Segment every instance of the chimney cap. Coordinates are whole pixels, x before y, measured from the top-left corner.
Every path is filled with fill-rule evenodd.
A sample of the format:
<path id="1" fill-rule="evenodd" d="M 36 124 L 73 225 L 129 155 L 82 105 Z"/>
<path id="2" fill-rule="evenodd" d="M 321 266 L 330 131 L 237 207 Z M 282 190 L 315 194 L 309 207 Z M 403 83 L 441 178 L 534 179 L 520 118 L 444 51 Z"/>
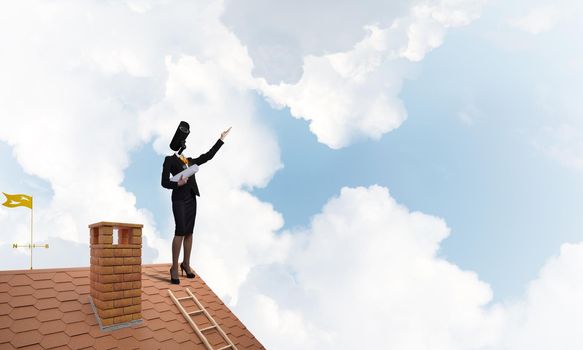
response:
<path id="1" fill-rule="evenodd" d="M 90 224 L 88 227 L 90 228 L 108 226 L 108 227 L 112 227 L 137 228 L 143 228 L 143 225 L 141 224 L 124 223 L 118 222 L 109 222 L 103 221 L 98 223 Z"/>

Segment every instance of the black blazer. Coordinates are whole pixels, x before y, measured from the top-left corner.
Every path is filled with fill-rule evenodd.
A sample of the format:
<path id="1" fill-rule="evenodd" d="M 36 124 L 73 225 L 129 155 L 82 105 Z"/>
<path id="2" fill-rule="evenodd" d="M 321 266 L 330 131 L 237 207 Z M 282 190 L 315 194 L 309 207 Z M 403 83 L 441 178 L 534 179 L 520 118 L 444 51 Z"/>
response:
<path id="1" fill-rule="evenodd" d="M 182 186 L 178 186 L 178 183 L 170 181 L 170 175 L 174 176 L 182 171 L 186 168 L 185 164 L 180 160 L 176 154 L 170 156 L 166 156 L 164 161 L 162 175 L 161 183 L 164 188 L 172 189 L 172 201 L 188 199 L 190 197 L 195 196 L 201 196 L 196 182 L 195 174 L 189 178 L 186 184 Z M 196 158 L 187 158 L 190 166 L 194 164 L 199 165 L 203 164 L 213 158 L 216 153 L 224 143 L 220 138 L 209 151 Z"/>

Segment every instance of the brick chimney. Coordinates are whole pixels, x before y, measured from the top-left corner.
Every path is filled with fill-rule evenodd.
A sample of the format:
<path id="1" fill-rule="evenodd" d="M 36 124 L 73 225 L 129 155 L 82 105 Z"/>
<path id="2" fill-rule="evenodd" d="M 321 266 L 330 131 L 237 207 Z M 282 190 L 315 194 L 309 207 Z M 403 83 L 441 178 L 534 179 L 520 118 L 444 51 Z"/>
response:
<path id="1" fill-rule="evenodd" d="M 103 327 L 127 323 L 136 320 L 141 320 L 141 263 L 142 229 L 143 225 L 135 224 L 111 222 L 101 222 L 89 225 L 90 231 L 90 248 L 91 252 L 90 265 L 90 294 L 96 311 Z M 117 232 L 117 243 L 114 239 Z"/>

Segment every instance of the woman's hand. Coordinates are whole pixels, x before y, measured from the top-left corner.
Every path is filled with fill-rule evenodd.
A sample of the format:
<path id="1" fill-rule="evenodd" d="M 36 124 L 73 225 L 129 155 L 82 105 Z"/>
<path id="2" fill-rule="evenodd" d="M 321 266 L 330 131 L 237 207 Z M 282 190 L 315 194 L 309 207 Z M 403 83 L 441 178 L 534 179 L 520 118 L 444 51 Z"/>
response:
<path id="1" fill-rule="evenodd" d="M 228 134 L 232 127 L 229 127 L 228 129 L 221 133 L 220 140 L 223 141 L 224 141 L 224 140 Z"/>
<path id="2" fill-rule="evenodd" d="M 181 176 L 178 182 L 178 186 L 182 186 L 187 183 L 188 179 L 189 178 L 184 178 L 181 174 Z"/>

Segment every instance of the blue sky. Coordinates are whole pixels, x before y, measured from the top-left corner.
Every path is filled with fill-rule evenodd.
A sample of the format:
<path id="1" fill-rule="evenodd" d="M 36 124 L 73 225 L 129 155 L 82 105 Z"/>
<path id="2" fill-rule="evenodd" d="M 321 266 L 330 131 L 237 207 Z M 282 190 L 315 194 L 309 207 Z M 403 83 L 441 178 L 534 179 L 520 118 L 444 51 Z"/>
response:
<path id="1" fill-rule="evenodd" d="M 160 186 L 161 165 L 177 121 L 188 120 L 193 130 L 186 153 L 191 157 L 207 151 L 224 128 L 234 126 L 223 149 L 196 175 L 201 189 L 193 266 L 265 344 L 278 349 L 331 349 L 360 343 L 335 307 L 349 298 L 362 306 L 356 314 L 392 331 L 371 327 L 370 341 L 401 349 L 494 349 L 574 348 L 583 341 L 577 328 L 583 306 L 583 280 L 575 273 L 583 260 L 583 182 L 583 127 L 579 94 L 583 85 L 582 46 L 576 40 L 582 6 L 571 2 L 436 1 L 399 2 L 390 8 L 381 1 L 370 1 L 367 7 L 347 3 L 319 16 L 306 16 L 327 3 L 300 2 L 288 8 L 251 0 L 244 12 L 236 2 L 208 0 L 184 5 L 135 2 L 106 6 L 97 3 L 53 4 L 52 11 L 9 8 L 3 23 L 16 34 L 0 39 L 13 49 L 0 62 L 5 83 L 0 86 L 0 191 L 34 194 L 37 240 L 51 243 L 50 250 L 34 252 L 39 267 L 86 266 L 87 256 L 62 252 L 87 248 L 86 224 L 103 219 L 145 223 L 144 262 L 168 262 L 173 226 L 169 192 Z M 1 269 L 27 268 L 28 256 L 10 246 L 27 238 L 29 211 L 0 209 L 0 223 L 7 234 L 0 241 Z M 271 13 L 260 17 L 258 8 Z M 80 9 L 91 16 L 78 17 Z"/>
<path id="2" fill-rule="evenodd" d="M 537 109 L 532 102 L 536 97 L 531 73 L 552 76 L 554 67 L 540 68 L 545 57 L 533 56 L 533 50 L 506 51 L 484 37 L 483 28 L 479 24 L 452 32 L 443 46 L 429 54 L 413 77 L 405 83 L 401 94 L 409 115 L 403 126 L 379 140 L 365 140 L 337 151 L 320 143 L 308 129 L 308 122 L 290 117 L 288 109 L 275 110 L 258 95 L 255 100 L 260 119 L 276 133 L 284 168 L 278 171 L 266 187 L 253 189 L 252 193 L 272 204 L 285 220 L 284 230 L 308 226 L 311 218 L 342 187 L 368 186 L 377 184 L 388 187 L 393 195 L 408 208 L 444 218 L 451 229 L 451 236 L 443 242 L 440 254 L 464 268 L 475 271 L 494 288 L 495 300 L 518 297 L 523 293 L 528 281 L 534 278 L 548 257 L 557 254 L 562 243 L 581 241 L 583 218 L 577 212 L 583 205 L 583 192 L 579 172 L 564 167 L 534 147 L 534 133 L 552 117 Z M 149 209 L 168 232 L 172 228 L 171 211 L 151 188 L 159 182 L 158 170 L 161 157 L 152 150 L 149 144 L 132 153 L 132 165 L 125 171 L 124 186 L 137 195 L 137 206 Z M 459 114 L 465 111 L 473 113 L 471 125 L 463 121 Z"/>

